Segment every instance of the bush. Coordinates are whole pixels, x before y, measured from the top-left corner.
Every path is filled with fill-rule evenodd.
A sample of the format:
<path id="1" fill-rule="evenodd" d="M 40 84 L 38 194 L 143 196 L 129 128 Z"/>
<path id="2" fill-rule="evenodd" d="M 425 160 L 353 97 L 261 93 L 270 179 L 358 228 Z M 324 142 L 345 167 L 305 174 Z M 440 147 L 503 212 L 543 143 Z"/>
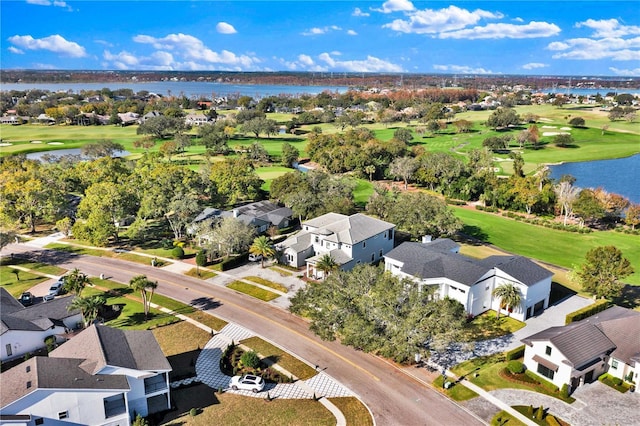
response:
<path id="1" fill-rule="evenodd" d="M 619 386 L 621 386 L 623 382 L 624 381 L 620 378 L 616 377 L 612 377 L 612 381 L 614 385 Z"/>
<path id="2" fill-rule="evenodd" d="M 543 406 L 540 406 L 537 411 L 536 414 L 536 420 L 543 420 L 544 416 L 544 410 Z"/>
<path id="3" fill-rule="evenodd" d="M 560 426 L 560 424 L 556 418 L 552 415 L 547 415 L 545 418 L 545 420 L 549 426 Z"/>
<path id="4" fill-rule="evenodd" d="M 506 359 L 507 361 L 516 360 L 522 358 L 524 355 L 525 349 L 525 345 L 522 345 L 507 352 L 506 353 Z"/>
<path id="5" fill-rule="evenodd" d="M 566 315 L 565 324 L 569 324 L 573 322 L 579 321 L 602 311 L 606 310 L 610 305 L 609 301 L 605 299 L 600 299 L 593 304 L 589 305 L 584 308 L 578 310 Z"/>
<path id="6" fill-rule="evenodd" d="M 525 371 L 525 367 L 523 363 L 519 361 L 515 360 L 511 360 L 513 361 L 509 361 L 507 365 L 507 369 L 513 374 L 521 374 Z"/>
<path id="7" fill-rule="evenodd" d="M 560 392 L 561 393 L 561 397 L 565 399 L 569 397 L 569 393 L 568 386 L 567 384 L 563 384 L 563 385 Z"/>
<path id="8" fill-rule="evenodd" d="M 243 353 L 240 359 L 241 363 L 245 366 L 250 368 L 255 369 L 259 367 L 261 361 L 258 355 L 255 351 L 248 351 Z"/>
<path id="9" fill-rule="evenodd" d="M 189 412 L 189 413 L 191 417 L 195 417 L 197 414 L 197 409 L 195 408 L 191 408 Z"/>
<path id="10" fill-rule="evenodd" d="M 178 259 L 182 259 L 184 256 L 184 250 L 183 248 L 179 246 L 175 246 L 171 251 L 172 255 L 173 258 Z"/>
<path id="11" fill-rule="evenodd" d="M 234 257 L 231 257 L 220 262 L 214 269 L 218 269 L 218 267 L 220 271 L 226 271 L 234 268 L 246 262 L 248 258 L 248 253 Z"/>

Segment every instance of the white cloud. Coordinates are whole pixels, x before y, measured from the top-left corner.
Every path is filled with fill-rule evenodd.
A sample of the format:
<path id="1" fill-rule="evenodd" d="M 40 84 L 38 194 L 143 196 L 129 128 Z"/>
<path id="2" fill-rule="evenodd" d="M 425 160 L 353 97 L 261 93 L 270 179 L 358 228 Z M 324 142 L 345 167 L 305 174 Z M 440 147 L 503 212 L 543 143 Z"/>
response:
<path id="1" fill-rule="evenodd" d="M 358 72 L 404 72 L 403 68 L 399 65 L 368 55 L 366 60 L 360 60 L 342 61 L 336 60 L 328 53 L 323 53 L 317 57 L 330 67 L 341 71 Z"/>
<path id="2" fill-rule="evenodd" d="M 370 16 L 370 14 L 366 12 L 363 12 L 361 9 L 356 7 L 353 12 L 352 15 L 353 16 L 362 17 L 366 17 Z"/>
<path id="3" fill-rule="evenodd" d="M 354 36 L 359 34 L 355 31 L 350 29 L 350 30 L 347 31 L 347 34 L 353 36 Z"/>
<path id="4" fill-rule="evenodd" d="M 476 68 L 468 66 L 452 65 L 434 65 L 433 68 L 438 71 L 445 71 L 453 73 L 464 74 L 500 74 L 494 72 L 490 70 L 487 70 L 483 68 Z"/>
<path id="5" fill-rule="evenodd" d="M 609 67 L 609 70 L 613 72 L 615 75 L 632 77 L 636 77 L 640 76 L 640 68 L 630 69 L 620 69 L 613 67 Z"/>
<path id="6" fill-rule="evenodd" d="M 515 39 L 549 37 L 559 34 L 561 30 L 557 25 L 544 22 L 537 22 L 533 21 L 525 25 L 498 23 L 489 24 L 483 27 L 479 26 L 472 28 L 440 33 L 439 37 L 444 39 L 448 38 L 459 39 L 505 39 L 503 38 Z"/>
<path id="7" fill-rule="evenodd" d="M 103 55 L 104 59 L 108 61 L 112 64 L 118 69 L 125 70 L 134 68 L 140 64 L 140 60 L 134 55 L 128 52 L 124 51 L 114 54 L 108 51 L 104 51 Z"/>
<path id="8" fill-rule="evenodd" d="M 8 49 L 11 52 L 17 54 L 24 54 L 24 51 L 21 50 L 13 46 L 9 46 Z"/>
<path id="9" fill-rule="evenodd" d="M 389 28 L 393 30 L 405 33 L 426 34 L 436 34 L 442 32 L 449 31 L 460 30 L 477 23 L 482 19 L 499 19 L 504 16 L 499 13 L 495 13 L 478 9 L 471 11 L 451 5 L 447 8 L 438 10 L 426 9 L 413 12 L 408 15 L 408 19 L 397 19 L 387 24 L 383 25 L 383 28 Z"/>
<path id="10" fill-rule="evenodd" d="M 54 1 L 48 0 L 27 0 L 25 1 L 29 4 L 44 6 L 51 6 L 58 7 L 67 8 L 68 12 L 73 10 L 65 1 L 53 0 Z"/>
<path id="11" fill-rule="evenodd" d="M 402 12 L 407 12 L 415 10 L 415 8 L 412 2 L 407 0 L 389 0 L 384 2 L 381 9 L 372 9 L 383 13 Z"/>
<path id="12" fill-rule="evenodd" d="M 220 22 L 216 25 L 216 29 L 218 33 L 225 34 L 233 34 L 237 33 L 236 29 L 230 24 L 229 24 L 225 22 Z"/>
<path id="13" fill-rule="evenodd" d="M 98 39 L 94 40 L 95 43 L 103 45 L 108 47 L 112 47 L 115 45 L 105 40 Z"/>
<path id="14" fill-rule="evenodd" d="M 46 70 L 51 70 L 58 69 L 55 65 L 51 64 L 39 63 L 34 63 L 33 66 L 33 68 L 37 69 Z"/>
<path id="15" fill-rule="evenodd" d="M 553 42 L 548 45 L 546 49 L 559 52 L 553 55 L 554 59 L 592 60 L 607 59 L 623 61 L 628 60 L 640 60 L 640 37 L 630 38 L 632 39 L 612 38 L 607 38 L 596 40 L 588 38 L 578 38 L 565 40 L 564 42 Z"/>
<path id="16" fill-rule="evenodd" d="M 301 63 L 305 65 L 310 66 L 314 65 L 314 63 L 313 59 L 309 56 L 304 54 L 300 54 L 298 57 L 298 59 Z"/>
<path id="17" fill-rule="evenodd" d="M 529 63 L 522 65 L 523 70 L 524 69 L 529 70 L 547 67 L 548 66 L 547 64 L 532 62 L 533 63 Z"/>
<path id="18" fill-rule="evenodd" d="M 302 35 L 307 36 L 322 35 L 327 33 L 331 31 L 338 31 L 342 29 L 342 28 L 336 25 L 332 25 L 330 26 L 326 26 L 321 28 L 319 27 L 315 27 L 305 31 L 301 33 Z"/>
<path id="19" fill-rule="evenodd" d="M 21 36 L 17 35 L 8 38 L 11 43 L 23 49 L 32 50 L 46 50 L 72 57 L 85 57 L 86 53 L 85 48 L 81 46 L 77 43 L 68 41 L 58 34 L 39 39 L 35 39 L 30 35 Z"/>
<path id="20" fill-rule="evenodd" d="M 242 70 L 251 68 L 260 61 L 257 58 L 246 55 L 238 55 L 227 50 L 216 52 L 207 47 L 200 39 L 186 34 L 179 33 L 177 34 L 170 34 L 161 38 L 157 38 L 147 35 L 138 35 L 133 38 L 135 42 L 143 44 L 149 44 L 158 50 L 174 52 L 172 54 L 185 62 L 177 62 L 173 65 L 175 69 L 184 69 L 181 67 L 188 67 L 185 69 L 198 69 L 197 67 L 202 65 L 205 69 L 209 69 L 212 65 L 217 64 L 229 66 L 233 69 Z"/>
<path id="21" fill-rule="evenodd" d="M 576 23 L 574 27 L 578 28 L 585 27 L 593 29 L 596 32 L 591 36 L 598 38 L 622 37 L 628 35 L 636 35 L 640 34 L 640 26 L 626 26 L 619 23 L 617 19 L 599 20 L 589 19 L 585 21 Z"/>

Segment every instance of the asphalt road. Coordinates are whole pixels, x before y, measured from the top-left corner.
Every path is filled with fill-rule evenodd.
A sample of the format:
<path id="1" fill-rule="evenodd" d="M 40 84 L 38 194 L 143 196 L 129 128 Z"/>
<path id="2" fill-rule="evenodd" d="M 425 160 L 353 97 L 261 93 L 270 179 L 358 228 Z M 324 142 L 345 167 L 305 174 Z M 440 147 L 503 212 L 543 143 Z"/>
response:
<path id="1" fill-rule="evenodd" d="M 198 307 L 228 321 L 233 322 L 251 330 L 320 368 L 356 393 L 372 411 L 377 425 L 460 425 L 469 426 L 485 424 L 459 406 L 436 391 L 408 376 L 395 366 L 379 358 L 333 342 L 322 341 L 309 331 L 307 322 L 286 311 L 237 292 L 196 279 L 140 264 L 116 259 L 87 256 L 70 255 L 59 251 L 47 250 L 12 244 L 4 249 L 3 253 L 19 253 L 70 269 L 77 268 L 91 276 L 99 276 L 102 272 L 107 278 L 127 284 L 133 276 L 143 274 L 160 284 L 156 292 Z"/>

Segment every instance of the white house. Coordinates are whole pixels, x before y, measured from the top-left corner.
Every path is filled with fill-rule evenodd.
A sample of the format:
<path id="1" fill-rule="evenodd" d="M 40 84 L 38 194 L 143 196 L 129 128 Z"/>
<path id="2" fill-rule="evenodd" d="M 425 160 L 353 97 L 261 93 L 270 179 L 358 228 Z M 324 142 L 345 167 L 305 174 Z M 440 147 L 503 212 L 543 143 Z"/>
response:
<path id="1" fill-rule="evenodd" d="M 323 272 L 315 269 L 315 265 L 324 255 L 329 254 L 342 270 L 349 270 L 361 263 L 370 263 L 382 260 L 384 255 L 393 249 L 395 225 L 360 213 L 349 216 L 335 213 L 328 213 L 319 217 L 301 223 L 302 230 L 278 245 L 284 251 L 283 258 L 287 264 L 297 267 L 307 264 L 307 276 L 319 278 L 323 278 Z"/>
<path id="2" fill-rule="evenodd" d="M 447 297 L 457 300 L 464 305 L 466 312 L 474 316 L 491 309 L 500 310 L 500 300 L 492 296 L 494 289 L 505 283 L 512 283 L 520 290 L 521 304 L 510 313 L 512 317 L 519 320 L 524 320 L 540 312 L 548 307 L 552 273 L 528 259 L 521 256 L 493 256 L 480 260 L 459 254 L 459 245 L 448 239 L 440 239 L 432 241 L 424 239 L 422 243 L 412 242 L 405 242 L 385 255 L 385 270 L 401 278 L 410 278 L 421 285 L 438 287 L 438 296 L 442 298 Z"/>
<path id="3" fill-rule="evenodd" d="M 616 306 L 580 321 L 564 326 L 552 327 L 521 340 L 525 345 L 524 363 L 528 369 L 542 376 L 559 387 L 568 384 L 570 393 L 583 383 L 590 383 L 606 372 L 622 379 L 631 378 L 637 383 L 640 370 L 640 312 Z"/>
<path id="4" fill-rule="evenodd" d="M 187 114 L 185 118 L 185 124 L 188 125 L 194 126 L 198 126 L 209 123 L 209 117 L 203 114 Z"/>
<path id="5" fill-rule="evenodd" d="M 54 336 L 57 342 L 63 341 L 63 335 L 71 330 L 76 329 L 82 320 L 81 312 L 77 310 L 69 310 L 68 308 L 75 296 L 60 297 L 48 302 L 25 307 L 20 304 L 5 288 L 0 288 L 0 361 L 5 361 L 20 357 L 45 347 L 45 339 L 50 336 Z"/>
<path id="6" fill-rule="evenodd" d="M 22 418 L 22 425 L 59 424 L 108 425 L 130 425 L 135 413 L 144 416 L 170 408 L 170 390 L 168 374 L 171 369 L 151 331 L 121 330 L 99 325 L 93 325 L 50 353 L 48 357 L 34 357 L 1 374 L 0 425 L 12 424 L 11 419 Z"/>

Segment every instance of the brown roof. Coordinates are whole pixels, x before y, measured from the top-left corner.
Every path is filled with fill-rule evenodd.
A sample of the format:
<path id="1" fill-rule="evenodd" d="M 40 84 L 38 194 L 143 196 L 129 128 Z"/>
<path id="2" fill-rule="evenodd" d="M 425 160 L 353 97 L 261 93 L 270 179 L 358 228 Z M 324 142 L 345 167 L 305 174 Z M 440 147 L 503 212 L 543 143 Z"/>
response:
<path id="1" fill-rule="evenodd" d="M 84 359 L 82 367 L 95 374 L 107 366 L 121 367 L 139 370 L 153 371 L 172 370 L 168 362 L 151 331 L 143 330 L 123 330 L 100 325 L 92 325 L 81 333 L 56 349 L 49 354 L 50 357 L 63 358 L 73 358 Z"/>
<path id="2" fill-rule="evenodd" d="M 3 408 L 21 398 L 39 389 L 92 389 L 126 391 L 130 389 L 126 376 L 122 375 L 99 375 L 95 376 L 88 373 L 80 367 L 83 360 L 77 359 L 38 357 L 34 357 L 4 372 L 0 376 L 2 386 L 0 386 L 0 407 Z"/>
<path id="3" fill-rule="evenodd" d="M 597 326 L 616 344 L 616 349 L 612 352 L 611 356 L 623 361 L 631 366 L 636 359 L 640 362 L 640 316 L 635 315 L 603 322 Z"/>

